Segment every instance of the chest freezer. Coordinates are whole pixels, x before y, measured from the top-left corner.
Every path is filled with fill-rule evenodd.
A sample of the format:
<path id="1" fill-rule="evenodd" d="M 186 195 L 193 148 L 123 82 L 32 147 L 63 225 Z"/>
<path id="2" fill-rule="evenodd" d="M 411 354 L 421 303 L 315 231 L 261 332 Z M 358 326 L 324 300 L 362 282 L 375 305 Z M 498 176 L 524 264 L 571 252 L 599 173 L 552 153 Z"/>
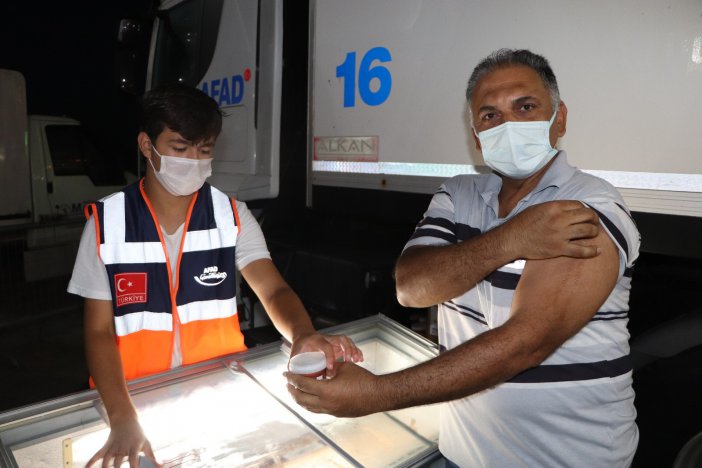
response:
<path id="1" fill-rule="evenodd" d="M 245 352 L 191 366 L 175 369 L 130 383 L 129 389 L 141 423 L 158 459 L 168 467 L 311 467 L 395 467 L 427 466 L 438 460 L 438 405 L 430 405 L 370 415 L 358 418 L 341 418 L 311 413 L 296 404 L 287 391 L 283 376 L 289 357 L 279 342 L 256 347 Z M 109 432 L 104 408 L 96 391 L 92 390 L 0 413 L 0 467 L 82 467 L 107 439 Z M 360 365 L 377 374 L 393 372 L 429 359 L 437 354 L 438 346 L 381 314 L 323 330 L 329 334 L 345 334 L 351 337 L 364 352 L 365 361 Z"/>

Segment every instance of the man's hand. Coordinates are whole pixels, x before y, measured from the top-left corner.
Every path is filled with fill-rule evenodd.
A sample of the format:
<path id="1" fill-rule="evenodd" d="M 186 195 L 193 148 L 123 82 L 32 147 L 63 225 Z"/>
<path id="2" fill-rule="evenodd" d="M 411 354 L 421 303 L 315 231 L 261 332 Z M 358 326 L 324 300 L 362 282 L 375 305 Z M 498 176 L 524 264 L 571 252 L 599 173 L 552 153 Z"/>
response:
<path id="1" fill-rule="evenodd" d="M 353 363 L 341 363 L 334 379 L 318 380 L 287 372 L 283 374 L 288 380 L 287 388 L 294 400 L 301 406 L 314 413 L 325 413 L 340 417 L 356 417 L 386 410 L 381 404 L 381 399 L 368 396 L 374 396 L 378 393 L 374 391 L 378 377 L 370 372 Z"/>
<path id="2" fill-rule="evenodd" d="M 86 468 L 88 468 L 101 459 L 103 468 L 111 467 L 114 460 L 114 467 L 120 467 L 125 457 L 127 457 L 130 468 L 139 468 L 139 456 L 142 452 L 158 466 L 162 466 L 156 460 L 150 444 L 146 438 L 140 425 L 135 417 L 130 417 L 122 421 L 112 422 L 110 434 L 106 443 L 86 464 Z"/>
<path id="3" fill-rule="evenodd" d="M 581 202 L 569 200 L 562 200 L 543 203 L 529 207 L 506 223 L 502 228 L 510 228 L 507 241 L 517 254 L 515 258 L 532 259 L 544 259 L 562 256 L 577 258 L 589 258 L 597 256 L 600 252 L 596 246 L 590 241 L 596 237 L 599 232 L 599 219 L 595 211 L 585 206 Z"/>
<path id="4" fill-rule="evenodd" d="M 326 355 L 327 367 L 326 375 L 330 378 L 336 376 L 336 364 L 337 358 L 346 362 L 359 362 L 363 361 L 363 353 L 353 342 L 350 338 L 344 335 L 324 335 L 317 333 L 303 336 L 294 341 L 291 351 L 291 356 L 304 352 L 311 351 L 322 351 Z"/>

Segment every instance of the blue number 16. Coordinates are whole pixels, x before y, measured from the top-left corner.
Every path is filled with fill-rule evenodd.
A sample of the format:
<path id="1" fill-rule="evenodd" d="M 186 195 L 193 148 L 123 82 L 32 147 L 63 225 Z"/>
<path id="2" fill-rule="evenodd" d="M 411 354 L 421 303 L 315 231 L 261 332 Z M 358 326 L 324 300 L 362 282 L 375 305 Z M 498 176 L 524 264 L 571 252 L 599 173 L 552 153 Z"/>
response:
<path id="1" fill-rule="evenodd" d="M 363 102 L 370 106 L 377 106 L 386 101 L 390 94 L 392 86 L 392 77 L 389 70 L 385 66 L 379 65 L 373 66 L 373 62 L 377 60 L 382 63 L 391 61 L 392 59 L 389 51 L 383 47 L 376 47 L 369 50 L 362 58 L 358 74 L 358 91 Z M 356 52 L 347 52 L 345 61 L 336 68 L 336 77 L 344 79 L 344 107 L 355 107 L 355 82 Z M 370 86 L 372 79 L 377 79 L 379 83 L 378 90 L 372 91 Z"/>

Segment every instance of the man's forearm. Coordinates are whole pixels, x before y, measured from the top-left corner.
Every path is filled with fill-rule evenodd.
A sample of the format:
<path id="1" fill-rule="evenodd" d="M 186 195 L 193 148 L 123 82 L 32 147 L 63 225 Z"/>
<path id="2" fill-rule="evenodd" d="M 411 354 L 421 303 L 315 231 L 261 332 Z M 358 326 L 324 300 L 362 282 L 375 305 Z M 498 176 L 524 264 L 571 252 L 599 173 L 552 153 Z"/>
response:
<path id="1" fill-rule="evenodd" d="M 303 305 L 297 295 L 288 287 L 283 287 L 277 291 L 263 304 L 276 329 L 291 343 L 303 336 L 316 333 L 314 327 Z"/>
<path id="2" fill-rule="evenodd" d="M 519 339 L 519 333 L 513 333 L 508 327 L 500 327 L 484 333 L 458 347 L 443 353 L 435 358 L 420 364 L 395 373 L 378 376 L 376 382 L 377 387 L 373 394 L 378 406 L 372 412 L 392 410 L 415 406 L 449 401 L 465 397 L 502 383 L 522 371 L 539 364 L 540 358 L 534 351 L 538 345 L 535 339 L 533 343 Z"/>
<path id="3" fill-rule="evenodd" d="M 447 246 L 411 248 L 404 252 L 398 261 L 395 272 L 398 301 L 404 306 L 413 307 L 426 307 L 446 301 L 461 295 L 473 287 L 491 272 L 515 259 L 514 253 L 505 240 L 504 228 L 500 227 L 469 239 L 461 243 Z"/>
<path id="4" fill-rule="evenodd" d="M 111 424 L 119 419 L 136 417 L 136 412 L 129 395 L 121 365 L 121 359 L 112 335 L 105 332 L 94 332 L 86 335 L 86 355 L 88 367 L 97 389 L 100 394 Z"/>

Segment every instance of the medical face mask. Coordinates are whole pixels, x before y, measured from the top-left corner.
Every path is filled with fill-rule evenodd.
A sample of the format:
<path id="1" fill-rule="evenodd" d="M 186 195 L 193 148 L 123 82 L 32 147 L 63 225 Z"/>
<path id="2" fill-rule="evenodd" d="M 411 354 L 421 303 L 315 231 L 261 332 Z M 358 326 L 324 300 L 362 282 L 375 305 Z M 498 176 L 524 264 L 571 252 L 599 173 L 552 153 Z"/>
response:
<path id="1" fill-rule="evenodd" d="M 534 174 L 544 167 L 558 151 L 551 146 L 549 135 L 550 128 L 557 113 L 557 109 L 549 121 L 540 121 L 518 122 L 510 121 L 476 134 L 480 142 L 485 163 L 494 170 L 508 177 L 515 179 L 524 179 Z"/>
<path id="2" fill-rule="evenodd" d="M 205 179 L 211 175 L 211 165 L 212 159 L 192 159 L 181 157 L 161 155 L 152 144 L 153 151 L 160 157 L 160 170 L 156 171 L 150 158 L 149 160 L 157 179 L 166 190 L 173 195 L 180 196 L 185 196 L 190 195 L 197 191 L 203 186 Z"/>

